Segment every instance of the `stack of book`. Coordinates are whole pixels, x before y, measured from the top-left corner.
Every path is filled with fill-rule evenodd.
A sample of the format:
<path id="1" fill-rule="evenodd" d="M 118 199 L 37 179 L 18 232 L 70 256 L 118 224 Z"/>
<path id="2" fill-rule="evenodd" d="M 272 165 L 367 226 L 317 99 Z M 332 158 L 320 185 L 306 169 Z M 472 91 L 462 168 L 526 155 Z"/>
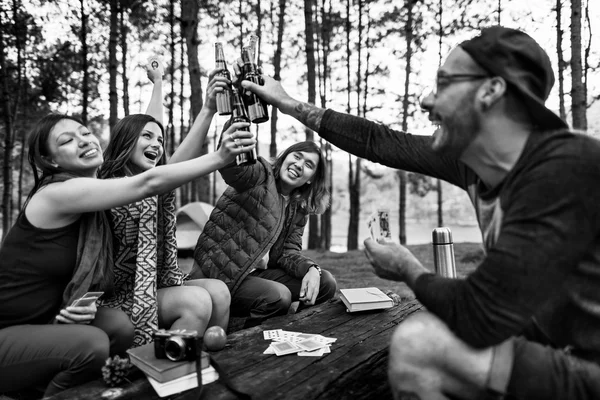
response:
<path id="1" fill-rule="evenodd" d="M 159 396 L 163 397 L 197 387 L 197 382 L 196 365 L 195 361 L 173 361 L 166 359 L 156 359 L 154 351 L 154 343 L 149 343 L 145 345 L 127 350 L 131 363 L 145 373 L 150 383 L 156 391 Z M 202 380 L 203 384 L 208 384 L 218 379 L 218 374 L 210 364 L 208 354 L 203 351 L 201 356 Z"/>
<path id="2" fill-rule="evenodd" d="M 340 298 L 347 308 L 347 312 L 365 311 L 369 310 L 384 309 L 392 307 L 394 304 L 393 300 L 379 289 L 375 287 L 340 289 Z"/>

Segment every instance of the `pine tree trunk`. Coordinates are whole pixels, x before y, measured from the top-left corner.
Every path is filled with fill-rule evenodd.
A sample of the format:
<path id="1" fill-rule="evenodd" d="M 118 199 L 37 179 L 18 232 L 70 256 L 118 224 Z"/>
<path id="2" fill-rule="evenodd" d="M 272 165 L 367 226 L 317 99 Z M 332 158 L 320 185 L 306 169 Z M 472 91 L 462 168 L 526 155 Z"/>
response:
<path id="1" fill-rule="evenodd" d="M 561 0 L 556 0 L 556 10 L 557 16 L 556 18 L 557 22 L 556 26 L 557 32 L 557 48 L 558 70 L 558 78 L 559 100 L 559 114 L 562 119 L 566 121 L 565 99 L 564 84 L 564 78 L 565 62 L 563 54 L 562 43 L 563 39 L 562 20 L 562 4 Z"/>
<path id="2" fill-rule="evenodd" d="M 190 101 L 191 103 L 191 111 L 194 119 L 199 113 L 203 104 L 200 66 L 198 56 L 198 50 L 199 42 L 197 33 L 199 9 L 199 5 L 197 0 L 182 0 L 181 4 L 182 12 L 181 27 L 182 35 L 185 39 L 187 48 L 189 76 L 191 91 Z M 196 193 L 198 201 L 209 202 L 210 196 L 210 181 L 208 176 L 204 176 L 194 181 L 194 189 L 192 195 L 192 201 L 196 201 Z M 200 154 L 207 154 L 208 150 L 208 141 L 205 141 Z"/>
<path id="3" fill-rule="evenodd" d="M 309 104 L 315 104 L 316 94 L 316 67 L 314 51 L 314 33 L 313 0 L 304 0 L 304 10 L 306 45 L 307 66 L 308 100 Z M 305 130 L 306 136 L 306 140 L 314 140 L 314 133 L 310 128 L 306 127 Z"/>
<path id="4" fill-rule="evenodd" d="M 82 48 L 81 50 L 83 78 L 82 83 L 82 121 L 84 125 L 87 125 L 88 121 L 89 93 L 89 77 L 88 54 L 87 31 L 87 21 L 88 17 L 86 13 L 85 14 L 84 0 L 80 0 L 81 14 L 81 42 Z"/>
<path id="5" fill-rule="evenodd" d="M 167 128 L 167 150 L 170 156 L 174 153 L 175 149 L 174 115 L 175 85 L 175 66 L 176 62 L 175 47 L 175 28 L 174 30 L 175 21 L 174 0 L 170 0 L 169 5 L 170 44 L 170 53 L 169 72 L 171 83 L 171 89 L 169 95 L 168 117 Z"/>
<path id="6" fill-rule="evenodd" d="M 409 0 L 406 5 L 408 7 L 407 12 L 407 19 L 405 27 L 406 47 L 406 66 L 403 105 L 402 129 L 405 133 L 407 129 L 409 99 L 409 95 L 411 68 L 413 24 L 413 10 L 414 0 Z M 399 192 L 400 196 L 399 203 L 399 239 L 401 244 L 406 244 L 407 237 L 406 228 L 406 191 L 407 177 L 405 171 L 399 171 L 399 178 L 400 188 Z"/>
<path id="7" fill-rule="evenodd" d="M 12 182 L 12 173 L 13 169 L 12 162 L 12 154 L 14 143 L 13 139 L 14 135 L 13 114 L 11 98 L 8 92 L 8 81 L 7 64 L 5 56 L 4 37 L 4 27 L 0 18 L 0 84 L 3 120 L 5 126 L 4 139 L 3 178 L 2 213 L 2 238 L 3 240 L 12 225 L 12 191 L 13 187 Z"/>
<path id="8" fill-rule="evenodd" d="M 281 79 L 280 72 L 281 74 L 281 60 L 283 37 L 285 25 L 285 13 L 287 1 L 285 0 L 279 0 L 279 13 L 278 20 L 277 35 L 274 58 L 273 60 L 274 74 L 274 79 L 279 80 Z M 270 123 L 271 134 L 270 141 L 269 154 L 271 158 L 275 158 L 277 155 L 277 145 L 276 141 L 277 137 L 277 129 L 278 111 L 276 107 L 271 107 L 272 113 Z"/>
<path id="9" fill-rule="evenodd" d="M 571 64 L 572 88 L 572 104 L 573 128 L 577 129 L 586 130 L 587 126 L 586 112 L 587 108 L 585 94 L 585 89 L 583 79 L 581 35 L 581 0 L 572 0 L 571 5 L 571 50 L 572 52 L 570 66 Z"/>
<path id="10" fill-rule="evenodd" d="M 123 99 L 123 108 L 125 116 L 130 114 L 129 101 L 129 93 L 128 86 L 129 88 L 128 67 L 127 61 L 128 57 L 128 44 L 127 40 L 128 36 L 128 29 L 126 19 L 125 17 L 127 12 L 125 7 L 122 5 L 120 13 L 120 31 L 121 35 L 120 39 L 122 52 L 122 58 L 121 62 L 122 68 Z"/>
<path id="11" fill-rule="evenodd" d="M 118 0 L 110 0 L 110 22 L 109 45 L 109 63 L 108 67 L 109 71 L 109 126 L 111 130 L 117 122 L 118 116 L 118 104 L 117 81 L 118 65 L 116 52 L 117 54 L 118 33 L 119 29 L 118 25 Z"/>

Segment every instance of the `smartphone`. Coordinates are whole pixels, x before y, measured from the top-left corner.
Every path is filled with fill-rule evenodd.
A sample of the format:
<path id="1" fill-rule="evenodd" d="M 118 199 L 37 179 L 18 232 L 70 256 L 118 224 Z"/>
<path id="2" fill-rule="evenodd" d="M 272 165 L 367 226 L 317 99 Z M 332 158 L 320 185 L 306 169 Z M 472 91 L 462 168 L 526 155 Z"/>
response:
<path id="1" fill-rule="evenodd" d="M 104 292 L 87 292 L 81 297 L 73 301 L 72 305 L 71 303 L 71 307 L 73 306 L 77 306 L 81 307 L 85 306 L 89 306 L 94 303 L 99 297 L 103 295 Z"/>

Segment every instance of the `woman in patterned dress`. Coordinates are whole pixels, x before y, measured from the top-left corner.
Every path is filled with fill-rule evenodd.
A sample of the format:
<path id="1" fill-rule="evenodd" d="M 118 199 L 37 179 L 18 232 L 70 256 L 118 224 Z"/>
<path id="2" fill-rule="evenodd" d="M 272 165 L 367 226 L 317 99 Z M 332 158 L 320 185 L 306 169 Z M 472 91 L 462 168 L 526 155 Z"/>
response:
<path id="1" fill-rule="evenodd" d="M 175 192 L 167 192 L 112 209 L 111 216 L 115 241 L 115 293 L 112 297 L 103 299 L 102 304 L 109 307 L 119 308 L 129 315 L 135 327 L 134 345 L 141 345 L 152 340 L 152 333 L 158 328 L 182 328 L 195 329 L 202 335 L 206 327 L 216 325 L 227 329 L 230 301 L 229 291 L 223 281 L 212 279 L 200 279 L 189 281 L 184 285 L 184 275 L 177 263 L 177 250 L 175 232 Z M 162 96 L 153 96 L 149 110 L 153 115 L 137 114 L 128 116 L 119 121 L 111 133 L 111 140 L 105 152 L 105 161 L 100 171 L 100 178 L 131 177 L 166 163 L 164 133 L 160 122 L 162 114 Z M 215 76 L 216 70 L 210 74 L 205 104 L 185 139 L 167 163 L 173 164 L 199 156 L 207 133 L 216 110 L 215 95 L 224 84 L 223 79 Z M 150 79 L 159 87 L 160 74 L 149 74 Z"/>

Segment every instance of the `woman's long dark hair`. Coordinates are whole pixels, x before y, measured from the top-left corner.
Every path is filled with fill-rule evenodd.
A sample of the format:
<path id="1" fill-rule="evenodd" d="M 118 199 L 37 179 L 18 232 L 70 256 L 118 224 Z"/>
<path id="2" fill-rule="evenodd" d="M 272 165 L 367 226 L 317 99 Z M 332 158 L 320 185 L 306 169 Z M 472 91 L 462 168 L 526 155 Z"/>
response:
<path id="1" fill-rule="evenodd" d="M 116 124 L 111 133 L 110 141 L 104 153 L 104 162 L 99 171 L 99 178 L 110 178 L 127 176 L 131 176 L 135 174 L 136 169 L 131 160 L 131 156 L 134 150 L 140 135 L 147 123 L 157 123 L 164 137 L 164 129 L 161 123 L 151 116 L 146 114 L 134 114 L 125 117 Z M 163 155 L 156 165 L 161 165 L 165 164 L 166 153 L 165 148 L 166 139 L 162 144 L 163 148 Z"/>
<path id="2" fill-rule="evenodd" d="M 280 170 L 285 159 L 288 155 L 294 152 L 305 152 L 318 154 L 319 158 L 317 163 L 315 175 L 310 180 L 311 184 L 307 183 L 293 190 L 290 195 L 292 200 L 300 203 L 300 207 L 304 208 L 309 214 L 320 214 L 324 212 L 329 204 L 329 194 L 326 184 L 327 168 L 325 162 L 325 158 L 319 146 L 314 141 L 304 141 L 292 145 L 282 152 L 273 162 L 273 170 L 275 178 L 279 181 L 280 175 Z"/>
<path id="3" fill-rule="evenodd" d="M 34 184 L 23 206 L 24 209 L 31 197 L 43 186 L 51 182 L 51 177 L 56 174 L 65 172 L 69 172 L 51 163 L 50 152 L 48 144 L 48 139 L 53 128 L 62 120 L 68 119 L 85 126 L 80 120 L 74 117 L 62 114 L 54 113 L 50 113 L 39 120 L 35 125 L 31 131 L 28 138 L 28 161 L 32 169 L 34 178 Z"/>

